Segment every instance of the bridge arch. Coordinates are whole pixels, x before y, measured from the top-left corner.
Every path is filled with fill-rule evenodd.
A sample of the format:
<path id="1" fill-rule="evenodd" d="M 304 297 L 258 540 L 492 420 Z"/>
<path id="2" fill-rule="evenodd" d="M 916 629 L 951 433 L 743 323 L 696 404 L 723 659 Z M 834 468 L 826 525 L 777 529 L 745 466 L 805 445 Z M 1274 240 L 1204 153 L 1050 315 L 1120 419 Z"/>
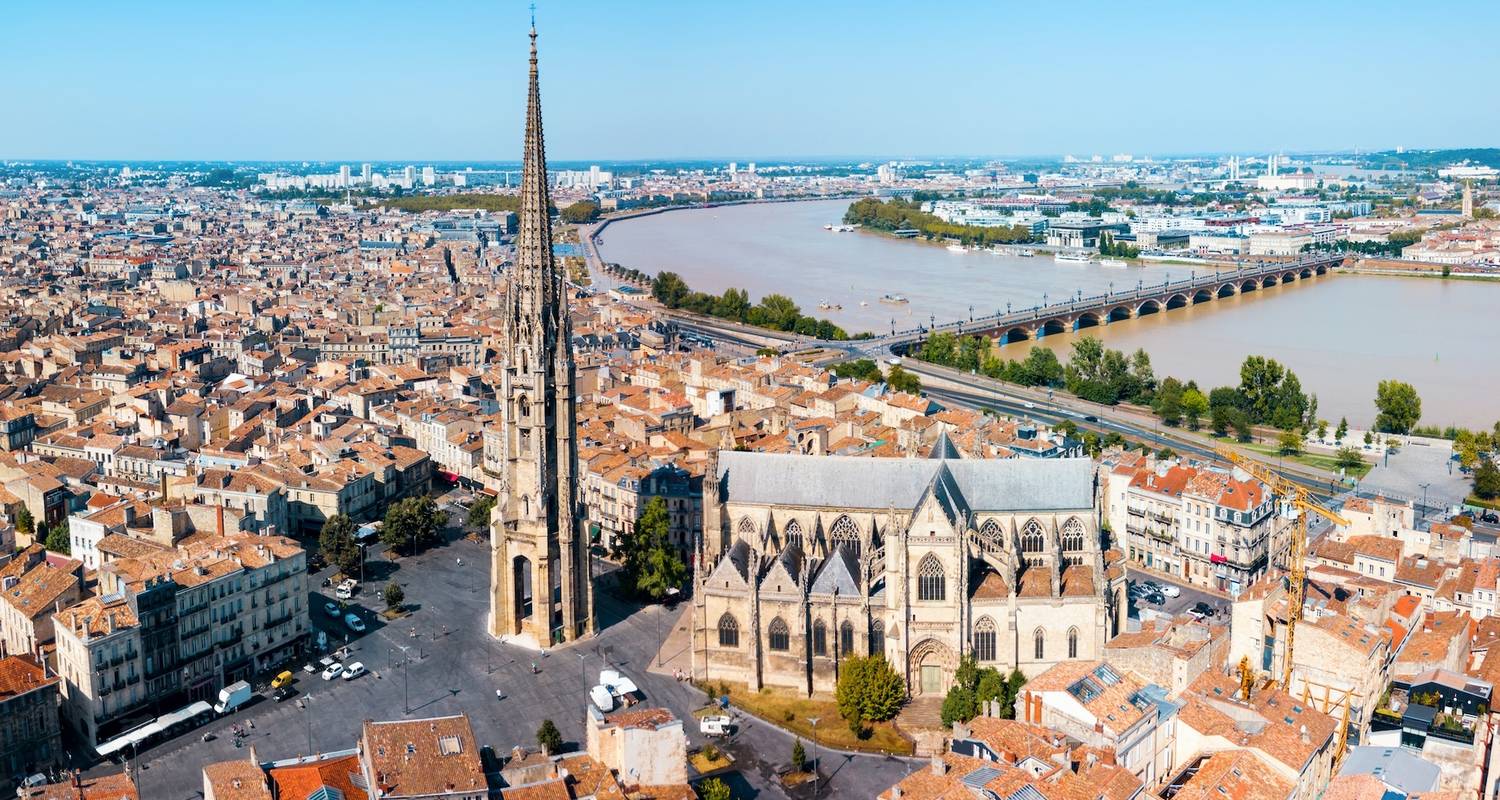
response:
<path id="1" fill-rule="evenodd" d="M 1255 291 L 1259 286 L 1258 281 L 1251 279 L 1243 282 L 1240 288 L 1241 293 Z"/>
<path id="2" fill-rule="evenodd" d="M 1133 315 L 1132 309 L 1127 306 L 1117 306 L 1109 311 L 1107 317 L 1110 322 L 1114 322 L 1131 319 Z"/>
<path id="3" fill-rule="evenodd" d="M 1318 275 L 1322 275 L 1326 274 L 1329 269 L 1328 265 L 1323 263 L 1319 263 L 1315 269 L 1315 273 Z"/>
<path id="4" fill-rule="evenodd" d="M 1281 275 L 1280 279 L 1281 283 L 1286 283 L 1294 281 L 1298 279 L 1298 273 L 1294 271 L 1290 271 Z"/>
<path id="5" fill-rule="evenodd" d="M 1154 299 L 1149 299 L 1141 303 L 1136 310 L 1136 316 L 1142 316 L 1157 313 L 1162 310 L 1162 306 L 1160 302 Z"/>
<path id="6" fill-rule="evenodd" d="M 1007 330 L 997 338 L 997 344 L 1002 345 L 1029 340 L 1032 337 L 1030 331 L 1020 327 L 1016 327 Z"/>
<path id="7" fill-rule="evenodd" d="M 1309 268 L 1305 267 L 1300 270 L 1299 275 L 1299 279 L 1307 279 L 1313 277 L 1313 271 Z"/>
<path id="8" fill-rule="evenodd" d="M 1068 331 L 1068 324 L 1063 320 L 1059 318 L 1053 318 L 1042 323 L 1037 332 L 1038 340 L 1044 336 L 1064 333 Z"/>
<path id="9" fill-rule="evenodd" d="M 1262 278 L 1261 283 L 1261 287 L 1269 287 L 1277 285 L 1278 281 L 1277 276 L 1273 275 L 1268 275 Z"/>
<path id="10" fill-rule="evenodd" d="M 1090 327 L 1095 327 L 1104 324 L 1098 312 L 1092 311 L 1086 311 L 1079 315 L 1074 325 L 1074 330 L 1079 330 Z"/>
<path id="11" fill-rule="evenodd" d="M 1222 298 L 1234 296 L 1237 293 L 1238 287 L 1233 282 L 1227 283 L 1219 287 L 1216 292 L 1217 297 Z"/>
<path id="12" fill-rule="evenodd" d="M 1207 288 L 1203 288 L 1196 291 L 1192 298 L 1192 303 L 1195 304 L 1212 301 L 1215 296 L 1214 292 Z"/>
<path id="13" fill-rule="evenodd" d="M 1183 307 L 1189 304 L 1189 298 L 1184 293 L 1178 293 L 1169 297 L 1166 302 L 1164 308 L 1167 310 Z"/>

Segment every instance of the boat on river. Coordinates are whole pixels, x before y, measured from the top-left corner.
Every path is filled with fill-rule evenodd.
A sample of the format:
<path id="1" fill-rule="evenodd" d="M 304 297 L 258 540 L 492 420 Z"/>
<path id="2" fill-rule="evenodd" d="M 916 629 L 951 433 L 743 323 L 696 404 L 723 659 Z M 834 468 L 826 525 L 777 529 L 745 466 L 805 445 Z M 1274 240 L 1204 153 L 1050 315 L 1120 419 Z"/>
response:
<path id="1" fill-rule="evenodd" d="M 1110 258 L 1099 259 L 1098 263 L 1102 266 L 1110 268 L 1118 268 L 1122 269 L 1127 267 L 1127 262 L 1121 259 Z"/>
<path id="2" fill-rule="evenodd" d="M 880 302 L 885 304 L 898 305 L 908 304 L 909 300 L 904 296 L 899 294 L 886 294 L 880 298 Z"/>
<path id="3" fill-rule="evenodd" d="M 1088 263 L 1092 260 L 1088 253 L 1081 252 L 1059 252 L 1054 255 L 1054 260 L 1058 262 L 1077 263 Z"/>

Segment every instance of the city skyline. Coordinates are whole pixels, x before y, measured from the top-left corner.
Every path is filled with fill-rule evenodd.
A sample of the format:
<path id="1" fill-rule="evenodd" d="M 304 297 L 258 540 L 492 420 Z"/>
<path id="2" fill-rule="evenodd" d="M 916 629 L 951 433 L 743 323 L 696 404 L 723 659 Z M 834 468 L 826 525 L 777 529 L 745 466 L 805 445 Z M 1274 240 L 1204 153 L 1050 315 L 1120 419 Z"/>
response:
<path id="1" fill-rule="evenodd" d="M 1476 133 L 1500 122 L 1495 104 L 1474 103 L 1500 60 L 1477 36 L 1500 12 L 1477 3 L 1418 12 L 1332 3 L 1310 10 L 1277 3 L 1257 7 L 1255 15 L 1215 8 L 1087 9 L 1066 17 L 1041 9 L 940 8 L 914 17 L 899 6 L 758 6 L 755 16 L 668 3 L 626 9 L 585 3 L 538 8 L 542 50 L 557 64 L 544 87 L 560 108 L 553 129 L 554 161 L 1003 156 L 1372 150 L 1483 146 Z M 431 8 L 429 20 L 396 25 L 378 4 L 361 15 L 286 5 L 204 9 L 168 2 L 129 11 L 98 5 L 85 17 L 69 20 L 37 5 L 16 10 L 0 39 L 0 70 L 29 78 L 9 86 L 9 107 L 33 110 L 0 135 L 0 159 L 191 160 L 504 161 L 514 149 L 523 92 L 505 43 L 525 34 L 528 10 L 523 2 L 483 8 L 455 2 Z M 1439 72 L 1412 71 L 1413 63 L 1445 65 Z"/>

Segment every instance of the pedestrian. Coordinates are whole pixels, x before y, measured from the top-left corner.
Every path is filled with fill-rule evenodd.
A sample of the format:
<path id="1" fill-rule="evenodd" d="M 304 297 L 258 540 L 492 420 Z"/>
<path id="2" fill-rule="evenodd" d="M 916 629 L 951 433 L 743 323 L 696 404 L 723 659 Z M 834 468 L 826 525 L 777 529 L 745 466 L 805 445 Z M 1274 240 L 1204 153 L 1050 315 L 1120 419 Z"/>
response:
<path id="1" fill-rule="evenodd" d="M 461 567 L 463 562 L 461 557 L 456 557 L 457 566 Z"/>
<path id="2" fill-rule="evenodd" d="M 538 668 L 536 662 L 531 662 L 531 672 L 534 674 L 538 673 Z"/>

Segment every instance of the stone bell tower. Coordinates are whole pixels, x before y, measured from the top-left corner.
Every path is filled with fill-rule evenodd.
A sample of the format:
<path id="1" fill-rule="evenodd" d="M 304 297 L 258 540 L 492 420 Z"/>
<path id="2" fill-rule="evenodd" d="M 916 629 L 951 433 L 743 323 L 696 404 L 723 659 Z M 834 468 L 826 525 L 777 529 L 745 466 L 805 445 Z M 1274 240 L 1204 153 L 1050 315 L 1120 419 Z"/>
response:
<path id="1" fill-rule="evenodd" d="M 574 367 L 565 280 L 553 260 L 550 207 L 538 83 L 536 29 L 531 31 L 529 89 L 515 263 L 507 278 L 504 305 L 504 361 L 501 390 L 504 461 L 502 491 L 491 516 L 491 635 L 546 647 L 593 633 L 592 587 L 587 538 L 580 532 L 575 437 Z"/>

